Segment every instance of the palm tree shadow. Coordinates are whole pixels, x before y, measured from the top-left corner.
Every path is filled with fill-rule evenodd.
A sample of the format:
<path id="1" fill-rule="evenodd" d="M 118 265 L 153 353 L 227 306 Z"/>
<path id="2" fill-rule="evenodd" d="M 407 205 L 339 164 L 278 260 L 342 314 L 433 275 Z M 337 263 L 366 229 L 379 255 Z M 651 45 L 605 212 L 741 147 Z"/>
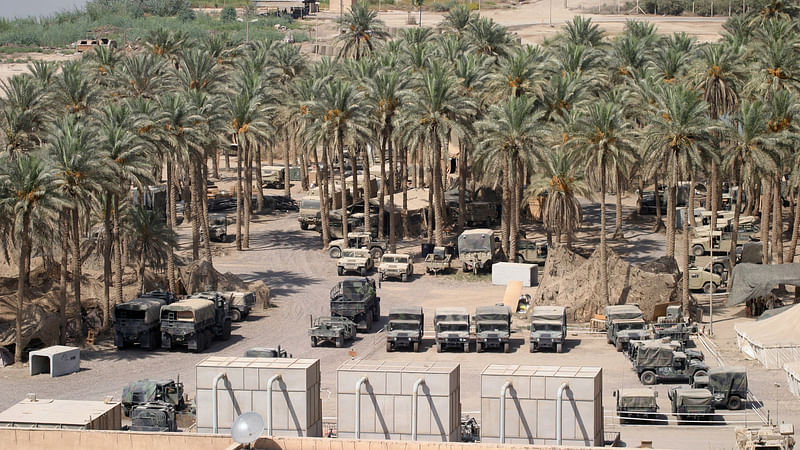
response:
<path id="1" fill-rule="evenodd" d="M 268 286 L 270 286 L 270 294 L 274 297 L 287 296 L 299 292 L 301 288 L 321 282 L 322 280 L 318 278 L 299 274 L 291 271 L 277 270 L 266 270 L 239 275 L 245 282 L 262 281 Z"/>

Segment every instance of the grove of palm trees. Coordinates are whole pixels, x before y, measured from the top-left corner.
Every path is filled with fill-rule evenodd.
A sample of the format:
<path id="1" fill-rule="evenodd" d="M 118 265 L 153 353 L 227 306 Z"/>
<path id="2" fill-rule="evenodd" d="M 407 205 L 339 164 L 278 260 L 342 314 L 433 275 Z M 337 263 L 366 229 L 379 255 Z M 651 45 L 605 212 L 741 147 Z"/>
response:
<path id="1" fill-rule="evenodd" d="M 235 42 L 222 33 L 197 39 L 177 31 L 158 30 L 149 34 L 138 52 L 99 47 L 77 60 L 59 64 L 38 62 L 1 84 L 0 231 L 6 263 L 18 271 L 15 297 L 17 341 L 21 342 L 22 312 L 32 299 L 29 278 L 38 265 L 56 280 L 61 343 L 66 342 L 68 315 L 81 312 L 82 267 L 90 253 L 102 258 L 105 326 L 113 303 L 122 302 L 125 270 L 143 284 L 146 269 L 164 273 L 169 291 L 178 291 L 177 265 L 214 258 L 205 188 L 224 168 L 235 172 L 235 249 L 246 253 L 251 246 L 250 223 L 265 207 L 260 167 L 276 160 L 287 168 L 297 160 L 303 188 L 316 187 L 321 201 L 321 251 L 330 244 L 330 208 L 348 203 L 346 164 L 356 168 L 356 159 L 375 160 L 381 171 L 372 175 L 368 163 L 352 182 L 352 197 L 378 198 L 379 237 L 388 239 L 390 251 L 408 234 L 408 189 L 429 188 L 430 207 L 423 238 L 441 247 L 453 233 L 464 229 L 466 197 L 473 188 L 488 187 L 502 194 L 501 245 L 505 255 L 516 255 L 529 197 L 546 196 L 543 222 L 553 245 L 571 246 L 583 219 L 581 199 L 600 203 L 599 255 L 605 260 L 609 240 L 624 240 L 622 194 L 664 185 L 667 217 L 653 216 L 654 231 L 665 226 L 666 256 L 676 257 L 685 274 L 689 266 L 690 219 L 676 230 L 677 191 L 683 184 L 707 186 L 706 206 L 715 222 L 725 189 L 734 194 L 733 249 L 736 241 L 739 215 L 759 215 L 764 264 L 795 261 L 800 223 L 800 125 L 800 10 L 786 2 L 749 2 L 747 14 L 731 17 L 719 42 L 702 44 L 682 33 L 664 36 L 649 23 L 630 20 L 621 35 L 611 38 L 589 20 L 577 16 L 542 46 L 520 44 L 506 28 L 462 6 L 454 7 L 436 28 L 409 27 L 391 36 L 367 4 L 357 4 L 341 18 L 337 58 L 310 57 L 293 44 L 255 40 Z M 458 147 L 458 214 L 449 214 L 444 194 L 451 186 L 449 148 Z M 165 212 L 148 209 L 141 193 L 164 182 L 167 189 Z M 183 218 L 191 224 L 191 241 L 181 243 L 177 236 L 179 201 L 184 201 Z M 176 258 L 178 247 L 192 250 L 189 262 Z M 615 211 L 606 211 L 609 191 L 617 198 Z M 341 208 L 341 221 L 346 238 L 349 210 Z M 605 304 L 610 303 L 607 271 L 603 272 Z M 371 175 L 380 180 L 377 194 L 369 192 Z M 371 229 L 371 216 L 365 201 L 364 228 Z M 24 349 L 18 344 L 14 357 L 20 362 Z"/>

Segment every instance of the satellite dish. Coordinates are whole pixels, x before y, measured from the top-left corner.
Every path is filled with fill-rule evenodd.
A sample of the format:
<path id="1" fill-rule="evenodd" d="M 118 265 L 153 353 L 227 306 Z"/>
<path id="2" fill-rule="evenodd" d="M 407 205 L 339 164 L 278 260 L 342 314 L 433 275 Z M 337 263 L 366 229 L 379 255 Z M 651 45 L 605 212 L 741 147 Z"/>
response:
<path id="1" fill-rule="evenodd" d="M 255 412 L 248 412 L 239 416 L 234 422 L 231 427 L 231 436 L 237 443 L 244 444 L 249 444 L 253 442 L 263 433 L 265 426 L 265 420 L 261 415 Z"/>

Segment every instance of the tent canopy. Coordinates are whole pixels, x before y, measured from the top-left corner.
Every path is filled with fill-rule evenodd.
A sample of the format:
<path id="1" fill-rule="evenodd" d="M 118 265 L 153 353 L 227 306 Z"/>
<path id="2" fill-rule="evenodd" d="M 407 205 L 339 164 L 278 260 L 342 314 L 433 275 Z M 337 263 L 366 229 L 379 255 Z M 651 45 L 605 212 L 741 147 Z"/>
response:
<path id="1" fill-rule="evenodd" d="M 782 313 L 763 320 L 740 323 L 735 326 L 737 337 L 738 346 L 741 351 L 751 357 L 759 360 L 766 368 L 779 369 L 787 362 L 800 359 L 800 330 L 797 326 L 800 321 L 800 305 L 795 305 Z"/>
<path id="2" fill-rule="evenodd" d="M 743 303 L 750 299 L 769 295 L 771 291 L 781 284 L 800 286 L 800 264 L 778 264 L 764 265 L 743 263 L 736 266 L 733 271 L 731 288 L 728 300 L 728 307 Z"/>

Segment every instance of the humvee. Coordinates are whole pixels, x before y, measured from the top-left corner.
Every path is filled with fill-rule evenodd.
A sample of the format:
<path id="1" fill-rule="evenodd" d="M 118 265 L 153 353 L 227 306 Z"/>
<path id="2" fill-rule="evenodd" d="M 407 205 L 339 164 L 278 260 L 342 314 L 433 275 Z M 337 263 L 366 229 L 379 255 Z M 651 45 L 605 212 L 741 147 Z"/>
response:
<path id="1" fill-rule="evenodd" d="M 605 310 L 606 314 L 607 342 L 614 345 L 617 351 L 620 352 L 626 349 L 631 340 L 641 340 L 650 339 L 652 335 L 643 318 L 643 314 L 637 306 L 631 305 L 608 305 Z"/>
<path id="2" fill-rule="evenodd" d="M 218 292 L 194 294 L 189 298 L 161 307 L 161 334 L 162 348 L 171 350 L 177 345 L 186 345 L 190 351 L 200 352 L 210 345 L 215 336 L 224 341 L 229 339 L 231 334 L 231 321 L 228 303 Z"/>
<path id="3" fill-rule="evenodd" d="M 724 281 L 720 275 L 706 268 L 702 268 L 692 265 L 689 268 L 689 289 L 693 291 L 702 290 L 704 293 L 709 294 L 713 292 L 718 292 Z"/>
<path id="4" fill-rule="evenodd" d="M 256 302 L 256 298 L 254 292 L 235 292 L 229 291 L 220 293 L 220 294 L 224 296 L 230 306 L 230 312 L 231 320 L 235 322 L 241 321 L 247 318 Z"/>
<path id="5" fill-rule="evenodd" d="M 476 332 L 475 340 L 476 342 L 476 351 L 479 353 L 485 349 L 492 348 L 502 349 L 504 353 L 508 353 L 510 348 L 511 316 L 511 311 L 509 307 L 502 304 L 497 305 L 477 307 L 474 319 Z"/>
<path id="6" fill-rule="evenodd" d="M 211 241 L 224 242 L 226 237 L 227 231 L 227 218 L 226 214 L 220 213 L 213 213 L 209 215 L 209 237 Z"/>
<path id="7" fill-rule="evenodd" d="M 662 346 L 640 346 L 633 364 L 634 369 L 644 385 L 653 385 L 660 381 L 688 381 L 692 383 L 696 377 L 705 376 L 708 372 L 708 366 L 702 361 L 694 359 L 689 359 L 685 353 L 675 351 L 668 345 Z"/>
<path id="8" fill-rule="evenodd" d="M 131 412 L 131 422 L 130 431 L 151 432 L 178 432 L 175 409 L 172 404 L 160 402 L 154 402 L 134 406 Z"/>
<path id="9" fill-rule="evenodd" d="M 404 254 L 384 254 L 378 267 L 379 276 L 380 280 L 384 280 L 388 278 L 398 278 L 404 282 L 408 281 L 413 274 L 413 265 L 411 256 Z"/>
<path id="10" fill-rule="evenodd" d="M 395 307 L 390 310 L 389 315 L 389 319 L 386 330 L 386 351 L 390 352 L 400 347 L 409 347 L 415 352 L 419 352 L 419 346 L 422 340 L 423 334 L 424 317 L 422 307 L 416 306 L 410 306 L 406 307 Z"/>
<path id="11" fill-rule="evenodd" d="M 742 367 L 725 367 L 721 368 L 710 368 L 706 376 L 696 376 L 692 385 L 693 388 L 699 388 L 707 389 L 712 393 L 715 406 L 734 410 L 742 409 L 744 405 L 743 401 L 747 398 L 748 386 L 746 370 Z"/>
<path id="12" fill-rule="evenodd" d="M 628 347 L 627 354 L 629 360 L 635 363 L 639 349 L 643 347 L 662 346 L 666 346 L 676 352 L 683 352 L 690 361 L 695 360 L 704 361 L 704 354 L 700 351 L 693 348 L 686 348 L 683 342 L 678 340 L 673 340 L 669 337 L 662 337 L 662 338 L 640 341 L 631 341 Z"/>
<path id="13" fill-rule="evenodd" d="M 311 346 L 316 347 L 325 342 L 331 342 L 338 348 L 344 347 L 344 341 L 354 339 L 356 335 L 356 323 L 345 317 L 319 317 L 313 323 L 308 332 L 311 340 Z"/>
<path id="14" fill-rule="evenodd" d="M 639 418 L 646 419 L 653 419 L 658 410 L 657 400 L 658 392 L 649 388 L 633 388 L 631 389 L 621 389 L 613 391 L 613 395 L 616 399 L 616 410 L 621 424 L 627 420 Z"/>
<path id="15" fill-rule="evenodd" d="M 330 291 L 330 312 L 332 317 L 345 317 L 357 324 L 358 331 L 368 331 L 372 329 L 373 320 L 380 320 L 380 299 L 376 294 L 376 284 L 373 279 L 365 278 L 349 278 L 337 283 Z"/>
<path id="16" fill-rule="evenodd" d="M 426 273 L 432 273 L 436 275 L 440 272 L 445 272 L 451 268 L 452 255 L 447 254 L 445 247 L 434 247 L 433 251 L 426 255 L 424 263 Z"/>
<path id="17" fill-rule="evenodd" d="M 566 339 L 567 329 L 566 308 L 562 306 L 534 306 L 531 313 L 530 335 L 529 344 L 531 353 L 544 348 L 554 348 L 556 352 L 561 353 Z"/>
<path id="18" fill-rule="evenodd" d="M 337 262 L 337 272 L 340 277 L 347 272 L 356 272 L 362 276 L 366 276 L 368 272 L 374 268 L 374 263 L 368 249 L 348 248 L 342 251 L 342 255 Z"/>
<path id="19" fill-rule="evenodd" d="M 693 323 L 689 323 L 682 315 L 682 309 L 680 305 L 669 305 L 666 309 L 666 315 L 657 318 L 657 322 L 653 324 L 654 339 L 659 339 L 668 338 L 671 340 L 679 341 L 683 346 L 687 345 L 690 339 L 690 334 L 697 332 L 697 325 Z"/>
<path id="20" fill-rule="evenodd" d="M 287 352 L 284 348 L 283 350 L 279 344 L 277 348 L 261 347 L 256 347 L 246 350 L 243 356 L 246 357 L 271 358 L 290 358 L 293 356 Z"/>
<path id="21" fill-rule="evenodd" d="M 544 265 L 546 261 L 548 252 L 547 241 L 537 241 L 519 240 L 516 258 L 516 263 L 522 263 Z"/>
<path id="22" fill-rule="evenodd" d="M 437 347 L 437 352 L 441 352 L 447 348 L 461 348 L 465 353 L 469 352 L 470 340 L 470 318 L 465 308 L 457 307 L 450 308 L 436 308 L 434 317 L 435 339 Z"/>
<path id="23" fill-rule="evenodd" d="M 283 189 L 285 181 L 285 167 L 279 166 L 262 166 L 261 170 L 262 176 L 262 185 L 264 188 Z"/>
<path id="24" fill-rule="evenodd" d="M 373 239 L 370 233 L 362 232 L 352 232 L 348 234 L 348 241 L 346 246 L 343 239 L 337 239 L 330 242 L 329 249 L 329 254 L 331 258 L 340 258 L 344 249 L 349 248 L 361 249 L 366 248 L 374 260 L 380 260 L 387 247 L 387 242 Z"/>
<path id="25" fill-rule="evenodd" d="M 458 238 L 459 259 L 462 261 L 462 272 L 472 271 L 476 273 L 480 269 L 488 268 L 494 263 L 502 260 L 502 252 L 499 241 L 494 238 L 494 232 L 489 229 L 475 229 L 464 231 Z"/>
<path id="26" fill-rule="evenodd" d="M 298 220 L 300 224 L 300 228 L 303 230 L 308 230 L 310 226 L 315 226 L 320 219 L 321 207 L 319 198 L 306 197 L 300 201 L 299 210 L 299 215 Z"/>
<path id="27" fill-rule="evenodd" d="M 730 252 L 732 241 L 732 232 L 716 231 L 712 233 L 708 232 L 701 236 L 692 238 L 690 242 L 691 248 L 691 254 L 698 256 L 704 255 L 712 250 L 715 253 L 725 253 Z M 756 234 L 750 234 L 742 232 L 737 235 L 737 250 L 741 248 L 744 244 L 753 238 Z M 713 234 L 713 238 L 709 238 L 709 234 Z"/>
<path id="28" fill-rule="evenodd" d="M 781 424 L 779 425 L 772 425 L 750 428 L 736 428 L 736 438 L 738 450 L 792 450 L 795 444 L 793 424 Z"/>
<path id="29" fill-rule="evenodd" d="M 144 379 L 129 384 L 123 387 L 121 403 L 122 403 L 123 411 L 126 416 L 130 415 L 132 408 L 136 406 L 154 402 L 166 403 L 172 405 L 178 410 L 183 410 L 186 406 L 184 398 L 184 387 L 180 380 L 176 382 L 173 380 L 154 380 Z"/>
<path id="30" fill-rule="evenodd" d="M 672 408 L 672 413 L 676 415 L 680 420 L 711 420 L 714 412 L 713 399 L 710 391 L 703 389 L 679 388 L 672 388 L 669 392 Z"/>

